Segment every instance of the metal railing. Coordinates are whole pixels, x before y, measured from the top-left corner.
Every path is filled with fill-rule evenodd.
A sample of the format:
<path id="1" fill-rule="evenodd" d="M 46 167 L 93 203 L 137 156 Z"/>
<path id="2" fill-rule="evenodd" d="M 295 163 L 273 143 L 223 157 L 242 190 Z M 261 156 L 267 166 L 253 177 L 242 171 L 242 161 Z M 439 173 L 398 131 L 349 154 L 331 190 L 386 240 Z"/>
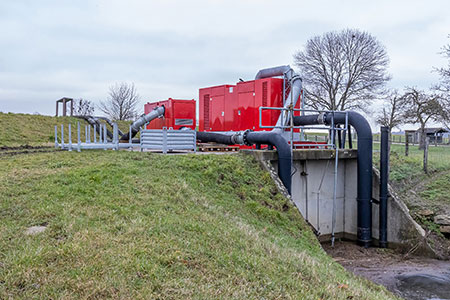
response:
<path id="1" fill-rule="evenodd" d="M 93 133 L 91 131 L 91 125 L 85 125 L 84 140 L 81 139 L 81 129 L 80 122 L 77 123 L 77 138 L 76 143 L 72 142 L 72 127 L 70 123 L 68 126 L 68 140 L 66 141 L 64 136 L 65 130 L 64 125 L 60 125 L 60 130 L 58 133 L 58 126 L 55 126 L 55 148 L 71 151 L 75 150 L 79 152 L 83 149 L 108 149 L 117 150 L 124 148 L 133 149 L 133 147 L 140 147 L 141 152 L 146 149 L 159 150 L 165 153 L 174 150 L 191 150 L 196 151 L 196 131 L 192 130 L 177 130 L 164 128 L 161 130 L 154 130 L 140 129 L 140 138 L 139 143 L 133 143 L 131 134 L 129 134 L 128 142 L 120 141 L 117 123 L 113 123 L 113 135 L 112 139 L 108 138 L 106 124 L 102 124 L 98 129 L 96 125 L 92 125 Z M 130 125 L 130 133 L 132 129 Z"/>
<path id="2" fill-rule="evenodd" d="M 339 155 L 338 148 L 336 144 L 336 135 L 339 131 L 343 133 L 343 144 L 345 147 L 345 143 L 348 126 L 348 112 L 338 112 L 341 113 L 345 113 L 345 123 L 343 128 L 337 127 L 335 121 L 335 111 L 300 109 L 293 108 L 292 105 L 288 108 L 280 107 L 259 107 L 259 124 L 260 128 L 274 129 L 278 128 L 283 130 L 290 129 L 290 136 L 291 154 L 292 154 L 294 147 L 294 129 L 299 129 L 303 132 L 308 129 L 319 129 L 328 130 L 330 134 L 329 142 L 325 142 L 324 144 L 310 143 L 312 144 L 302 143 L 299 147 L 330 147 L 335 151 L 334 174 L 333 201 L 332 222 L 332 229 L 331 238 L 332 246 L 334 246 L 335 238 L 336 217 L 337 205 L 336 201 L 337 195 L 337 179 Z M 306 112 L 321 113 L 325 113 L 331 115 L 331 120 L 330 125 L 319 125 L 299 126 L 295 126 L 293 122 L 293 116 L 296 111 L 300 111 L 303 116 Z M 280 111 L 281 119 L 281 124 L 285 124 L 284 115 L 286 114 L 290 124 L 278 126 L 266 125 L 262 124 L 262 114 L 263 110 L 271 110 Z M 319 218 L 318 220 L 317 229 L 320 230 Z M 306 218 L 308 221 L 308 214 L 306 211 Z M 293 159 L 293 154 L 290 159 Z"/>

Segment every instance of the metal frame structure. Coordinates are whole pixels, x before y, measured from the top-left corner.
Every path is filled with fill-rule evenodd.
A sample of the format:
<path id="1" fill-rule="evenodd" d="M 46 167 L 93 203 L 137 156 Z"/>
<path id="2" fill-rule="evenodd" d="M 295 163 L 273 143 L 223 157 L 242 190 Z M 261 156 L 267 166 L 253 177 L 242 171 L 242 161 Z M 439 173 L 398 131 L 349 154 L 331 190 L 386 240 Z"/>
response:
<path id="1" fill-rule="evenodd" d="M 80 121 L 77 124 L 77 143 L 72 143 L 72 131 L 71 124 L 68 125 L 68 140 L 66 143 L 64 136 L 64 125 L 60 125 L 60 136 L 58 136 L 58 126 L 55 126 L 55 148 L 71 151 L 76 150 L 79 152 L 86 149 L 106 149 L 118 150 L 123 148 L 132 150 L 134 146 L 140 146 L 140 150 L 149 149 L 160 150 L 164 153 L 174 150 L 192 150 L 196 153 L 196 131 L 192 130 L 174 130 L 173 128 L 158 130 L 140 129 L 140 139 L 139 143 L 133 143 L 131 135 L 129 135 L 128 143 L 120 142 L 117 123 L 113 123 L 113 138 L 108 140 L 106 124 L 101 124 L 100 133 L 97 140 L 97 130 L 96 125 L 93 125 L 93 135 L 89 124 L 85 126 L 85 140 L 81 141 L 81 130 Z M 129 127 L 131 133 L 132 126 Z M 60 142 L 57 141 L 60 137 Z"/>

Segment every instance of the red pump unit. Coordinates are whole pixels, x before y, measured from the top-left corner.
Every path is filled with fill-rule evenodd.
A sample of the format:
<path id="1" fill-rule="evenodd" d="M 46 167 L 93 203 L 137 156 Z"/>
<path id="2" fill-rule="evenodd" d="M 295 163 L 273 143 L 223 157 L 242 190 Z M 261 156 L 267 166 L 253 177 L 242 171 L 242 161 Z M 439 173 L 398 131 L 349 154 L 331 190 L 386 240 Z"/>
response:
<path id="1" fill-rule="evenodd" d="M 272 130 L 259 127 L 259 107 L 283 107 L 283 79 L 270 77 L 270 78 L 257 79 L 252 81 L 240 82 L 235 85 L 223 85 L 204 88 L 199 90 L 199 131 L 237 131 L 249 129 L 256 131 L 267 130 Z M 276 124 L 280 114 L 280 110 L 262 110 L 262 125 L 264 126 Z M 296 104 L 295 108 L 300 108 L 300 99 Z M 299 116 L 300 112 L 296 111 L 294 115 Z"/>
<path id="2" fill-rule="evenodd" d="M 161 129 L 164 127 L 168 128 L 172 128 L 176 130 L 184 128 L 196 129 L 196 100 L 188 100 L 174 99 L 170 98 L 167 100 L 150 103 L 145 104 L 144 108 L 145 114 L 147 114 L 152 111 L 155 107 L 164 106 L 165 110 L 164 116 L 156 119 L 151 122 L 147 125 L 147 129 Z"/>

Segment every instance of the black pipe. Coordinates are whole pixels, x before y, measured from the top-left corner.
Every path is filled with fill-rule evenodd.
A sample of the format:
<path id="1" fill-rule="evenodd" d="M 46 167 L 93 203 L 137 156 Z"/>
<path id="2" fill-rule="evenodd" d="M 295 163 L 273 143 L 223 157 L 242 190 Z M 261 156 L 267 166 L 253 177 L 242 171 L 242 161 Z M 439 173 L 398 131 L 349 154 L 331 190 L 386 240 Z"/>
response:
<path id="1" fill-rule="evenodd" d="M 248 143 L 253 144 L 265 144 L 275 146 L 278 154 L 278 173 L 280 178 L 287 190 L 290 195 L 291 193 L 291 161 L 292 163 L 291 154 L 291 149 L 286 139 L 279 134 L 274 132 L 248 132 L 245 138 Z"/>
<path id="2" fill-rule="evenodd" d="M 197 131 L 196 136 L 197 134 L 197 140 L 201 141 L 202 142 L 213 142 L 221 144 L 230 145 L 232 145 L 236 143 L 232 140 L 232 136 L 230 135 L 221 134 L 217 133 L 209 132 L 205 132 Z"/>
<path id="3" fill-rule="evenodd" d="M 357 178 L 357 235 L 358 243 L 365 247 L 369 247 L 372 240 L 372 208 L 371 204 L 372 194 L 372 132 L 369 124 L 363 116 L 356 112 L 347 111 L 348 120 L 348 124 L 354 127 L 358 136 Z M 316 121 L 307 125 L 321 124 L 324 123 L 328 125 L 332 123 L 332 119 L 334 115 L 334 124 L 346 124 L 346 112 L 336 112 L 326 114 L 322 118 L 322 114 L 315 115 Z M 294 118 L 294 126 L 305 125 L 303 120 L 304 116 L 298 116 Z M 310 120 L 314 120 L 314 116 L 308 116 Z"/>
<path id="4" fill-rule="evenodd" d="M 278 154 L 278 173 L 281 180 L 289 193 L 291 195 L 291 154 L 290 147 L 286 139 L 283 138 L 280 134 L 273 132 L 252 132 L 246 131 L 242 134 L 242 138 L 245 144 L 252 145 L 252 144 L 261 145 L 269 145 L 269 148 L 275 146 Z M 229 145 L 237 144 L 237 136 L 242 133 L 237 133 L 233 135 L 228 135 L 210 132 L 197 132 L 197 140 L 204 142 L 214 142 Z"/>
<path id="5" fill-rule="evenodd" d="M 351 128 L 350 124 L 348 124 L 348 128 L 347 129 L 348 133 L 349 145 L 349 149 L 350 149 L 354 148 L 352 146 L 352 137 Z"/>
<path id="6" fill-rule="evenodd" d="M 342 144 L 342 131 L 340 130 L 336 130 L 336 131 L 338 138 L 338 147 L 339 149 L 343 149 L 344 148 Z M 340 128 L 340 125 L 337 125 L 337 128 Z"/>
<path id="7" fill-rule="evenodd" d="M 387 211 L 388 189 L 388 177 L 389 155 L 389 129 L 385 126 L 381 127 L 380 165 L 380 180 L 379 203 L 379 241 L 380 247 L 385 248 L 387 247 Z"/>

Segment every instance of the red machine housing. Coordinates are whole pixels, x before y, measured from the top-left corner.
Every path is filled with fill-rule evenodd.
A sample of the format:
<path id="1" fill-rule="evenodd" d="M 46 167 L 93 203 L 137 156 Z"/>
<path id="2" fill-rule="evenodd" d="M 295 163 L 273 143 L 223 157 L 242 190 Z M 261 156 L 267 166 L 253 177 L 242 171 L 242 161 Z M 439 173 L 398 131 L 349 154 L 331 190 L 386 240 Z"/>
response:
<path id="1" fill-rule="evenodd" d="M 199 131 L 236 131 L 250 129 L 255 131 L 268 130 L 272 130 L 259 127 L 259 107 L 283 107 L 283 79 L 277 78 L 265 78 L 244 82 L 240 82 L 235 85 L 223 85 L 204 88 L 199 90 Z M 262 110 L 262 126 L 275 125 L 280 114 L 280 110 Z M 300 108 L 300 100 L 298 100 L 295 108 Z M 295 112 L 295 115 L 300 115 L 300 112 Z"/>
<path id="2" fill-rule="evenodd" d="M 145 114 L 150 113 L 155 107 L 160 106 L 164 106 L 165 110 L 164 117 L 156 119 L 152 121 L 147 125 L 147 129 L 161 129 L 164 127 L 168 128 L 172 128 L 176 130 L 183 128 L 190 128 L 194 130 L 196 129 L 196 100 L 188 100 L 174 99 L 170 98 L 167 100 L 150 103 L 145 104 L 144 109 Z"/>

